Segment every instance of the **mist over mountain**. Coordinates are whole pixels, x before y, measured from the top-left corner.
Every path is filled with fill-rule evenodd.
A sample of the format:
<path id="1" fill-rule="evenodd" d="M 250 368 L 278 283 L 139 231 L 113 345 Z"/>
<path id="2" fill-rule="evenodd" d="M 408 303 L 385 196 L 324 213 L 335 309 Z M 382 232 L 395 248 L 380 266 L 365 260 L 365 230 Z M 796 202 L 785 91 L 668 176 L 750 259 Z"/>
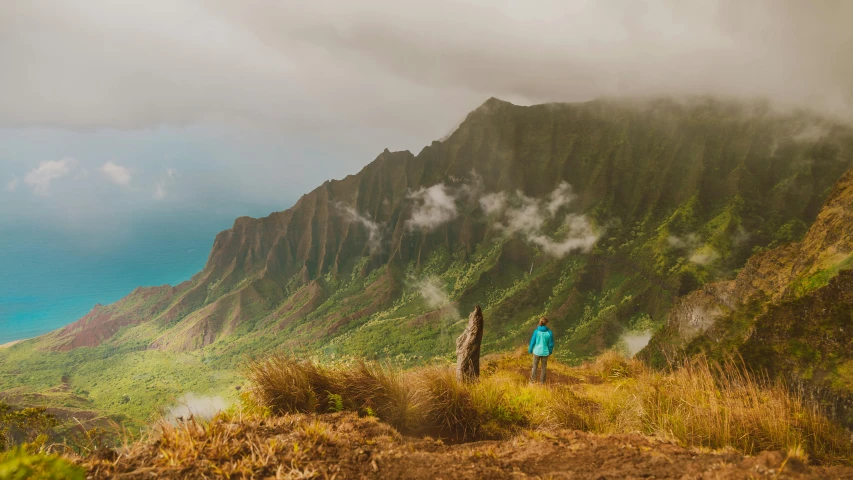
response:
<path id="1" fill-rule="evenodd" d="M 66 2 L 0 2 L 0 478 L 69 478 L 313 478 L 724 477 L 853 478 L 853 30 L 853 2 L 834 0 L 549 0 L 311 1 L 150 0 Z M 540 322 L 550 327 L 554 347 L 535 382 L 540 343 L 531 375 L 527 345 Z"/>
<path id="2" fill-rule="evenodd" d="M 851 318 L 851 266 L 853 262 L 853 238 L 849 233 L 853 220 L 853 171 L 848 171 L 833 188 L 816 219 L 801 241 L 783 244 L 773 249 L 758 249 L 734 279 L 710 283 L 681 298 L 668 314 L 667 321 L 641 356 L 651 363 L 661 366 L 687 356 L 704 354 L 721 360 L 734 355 L 741 357 L 749 367 L 777 378 L 783 378 L 818 397 L 846 424 L 853 425 L 853 401 L 850 348 L 852 342 L 849 325 Z"/>
<path id="3" fill-rule="evenodd" d="M 104 385 L 85 389 L 98 408 L 137 416 L 170 395 L 174 387 L 159 380 L 160 362 L 168 361 L 170 376 L 192 384 L 196 392 L 219 391 L 230 382 L 243 357 L 281 349 L 307 355 L 391 358 L 408 365 L 453 353 L 453 340 L 464 326 L 459 313 L 481 304 L 486 318 L 485 354 L 517 347 L 541 315 L 549 316 L 557 336 L 557 357 L 573 363 L 620 345 L 634 352 L 666 319 L 681 297 L 704 285 L 732 278 L 755 252 L 800 239 L 818 215 L 835 182 L 853 165 L 853 129 L 845 124 L 807 111 L 780 112 L 762 101 L 744 102 L 695 97 L 686 99 L 600 100 L 585 103 L 520 106 L 492 98 L 473 111 L 446 140 L 434 142 L 417 153 L 385 151 L 355 175 L 322 184 L 288 209 L 263 218 L 238 217 L 233 227 L 216 236 L 204 269 L 181 285 L 140 288 L 114 305 L 98 306 L 82 319 L 55 332 L 1 352 L 8 361 L 34 372 L 27 378 L 7 376 L 3 387 L 25 395 L 48 387 L 72 367 L 71 385 Z M 134 402 L 122 404 L 122 391 L 133 392 Z M 101 365 L 128 365 L 124 374 Z"/>

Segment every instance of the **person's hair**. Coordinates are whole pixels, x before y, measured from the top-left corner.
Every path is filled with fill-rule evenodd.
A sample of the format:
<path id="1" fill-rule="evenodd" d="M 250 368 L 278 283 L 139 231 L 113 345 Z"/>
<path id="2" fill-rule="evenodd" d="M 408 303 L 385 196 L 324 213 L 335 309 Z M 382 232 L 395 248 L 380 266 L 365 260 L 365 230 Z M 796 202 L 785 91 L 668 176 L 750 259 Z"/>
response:
<path id="1" fill-rule="evenodd" d="M 541 317 L 539 321 L 539 326 L 544 326 L 548 324 L 549 322 L 548 318 L 546 317 Z"/>

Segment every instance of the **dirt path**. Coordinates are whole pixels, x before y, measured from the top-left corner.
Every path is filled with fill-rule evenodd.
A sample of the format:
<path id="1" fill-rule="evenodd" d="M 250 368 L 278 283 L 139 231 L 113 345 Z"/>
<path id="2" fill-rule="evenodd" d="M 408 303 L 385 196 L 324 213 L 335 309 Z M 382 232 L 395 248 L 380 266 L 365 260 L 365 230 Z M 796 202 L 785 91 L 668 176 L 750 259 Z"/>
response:
<path id="1" fill-rule="evenodd" d="M 663 479 L 818 478 L 836 478 L 853 479 L 853 468 L 823 468 L 808 467 L 798 460 L 789 458 L 781 452 L 765 452 L 756 457 L 747 457 L 737 454 L 696 453 L 667 442 L 658 441 L 638 435 L 620 435 L 604 437 L 573 431 L 562 431 L 550 434 L 534 434 L 532 438 L 523 436 L 507 442 L 484 442 L 431 449 L 422 447 L 398 458 L 393 454 L 378 454 L 377 466 L 382 478 L 445 479 L 514 478 L 594 479 L 652 478 Z M 365 471 L 349 471 L 346 476 L 360 477 Z"/>
<path id="2" fill-rule="evenodd" d="M 297 415 L 258 420 L 224 421 L 206 426 L 187 424 L 171 430 L 157 438 L 124 451 L 103 451 L 80 462 L 89 470 L 89 478 L 213 478 L 227 476 L 232 478 L 423 479 L 613 479 L 636 478 L 677 479 L 819 478 L 853 479 L 853 467 L 811 467 L 781 452 L 765 452 L 753 458 L 734 453 L 701 453 L 637 434 L 601 436 L 575 431 L 529 432 L 507 441 L 487 441 L 449 446 L 434 439 L 404 437 L 385 424 L 348 413 L 321 416 Z"/>

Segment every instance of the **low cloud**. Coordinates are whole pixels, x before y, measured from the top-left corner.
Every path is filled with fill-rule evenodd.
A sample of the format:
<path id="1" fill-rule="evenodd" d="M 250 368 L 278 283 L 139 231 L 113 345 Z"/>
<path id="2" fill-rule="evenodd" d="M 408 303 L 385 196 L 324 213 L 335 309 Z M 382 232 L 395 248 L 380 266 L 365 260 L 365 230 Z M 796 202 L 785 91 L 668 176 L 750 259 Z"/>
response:
<path id="1" fill-rule="evenodd" d="M 709 265 L 717 260 L 721 257 L 720 253 L 715 249 L 709 245 L 703 243 L 702 239 L 695 232 L 682 236 L 671 235 L 667 238 L 667 242 L 671 247 L 689 252 L 688 260 L 693 263 L 703 266 Z M 732 237 L 732 241 L 737 244 L 745 242 L 750 235 L 741 227 Z"/>
<path id="2" fill-rule="evenodd" d="M 431 231 L 437 227 L 456 218 L 458 214 L 456 199 L 445 184 L 440 183 L 427 188 L 422 187 L 407 196 L 414 201 L 414 205 L 411 217 L 406 223 L 408 229 L 413 230 Z"/>
<path id="3" fill-rule="evenodd" d="M 681 237 L 672 234 L 667 238 L 667 242 L 671 247 L 681 249 L 696 248 L 701 242 L 697 234 L 692 233 Z"/>
<path id="4" fill-rule="evenodd" d="M 652 333 L 648 331 L 643 332 L 629 332 L 620 336 L 619 345 L 632 357 L 644 348 L 650 341 Z"/>
<path id="5" fill-rule="evenodd" d="M 69 157 L 61 159 L 41 162 L 37 168 L 29 172 L 24 178 L 24 182 L 33 188 L 33 192 L 39 195 L 49 195 L 51 184 L 56 181 L 70 175 L 78 167 L 78 163 L 76 159 Z"/>
<path id="6" fill-rule="evenodd" d="M 303 2 L 156 0 L 145 2 L 58 2 L 34 1 L 0 2 L 3 31 L 0 60 L 4 68 L 0 93 L 0 124 L 12 127 L 43 125 L 76 128 L 141 128 L 165 124 L 182 125 L 206 119 L 253 120 L 274 127 L 317 123 L 330 138 L 350 131 L 354 137 L 375 129 L 401 143 L 423 131 L 441 135 L 466 110 L 492 95 L 526 102 L 583 101 L 600 96 L 713 94 L 727 96 L 764 96 L 787 103 L 848 112 L 853 104 L 853 71 L 851 67 L 853 2 L 834 0 L 763 0 L 682 2 L 673 0 L 530 2 L 437 1 L 404 2 L 385 0 Z M 52 84 L 58 68 L 63 72 L 61 87 Z"/>
<path id="7" fill-rule="evenodd" d="M 819 140 L 828 135 L 831 131 L 831 127 L 827 125 L 815 123 L 811 123 L 803 127 L 796 133 L 790 137 L 794 141 L 799 143 L 814 142 Z"/>
<path id="8" fill-rule="evenodd" d="M 447 310 L 457 318 L 460 316 L 458 310 L 444 290 L 440 279 L 433 277 L 429 277 L 416 282 L 415 287 L 426 302 L 429 308 L 436 309 L 442 309 Z"/>
<path id="9" fill-rule="evenodd" d="M 584 215 L 566 213 L 556 239 L 552 238 L 544 230 L 547 221 L 557 218 L 562 208 L 569 206 L 576 197 L 570 184 L 562 182 L 543 199 L 530 198 L 518 191 L 511 195 L 506 192 L 483 193 L 483 183 L 478 174 L 472 171 L 472 181 L 451 188 L 442 183 L 410 193 L 409 198 L 415 201 L 412 216 L 406 223 L 410 230 L 419 229 L 427 232 L 458 217 L 459 204 L 478 205 L 485 214 L 497 217 L 494 227 L 508 234 L 519 234 L 551 256 L 561 257 L 573 251 L 589 251 L 599 238 L 589 218 Z M 459 178 L 450 178 L 455 182 L 461 182 Z"/>
<path id="10" fill-rule="evenodd" d="M 498 192 L 484 195 L 479 200 L 480 205 L 484 212 L 488 215 L 504 211 L 507 205 L 507 196 L 505 192 Z"/>
<path id="11" fill-rule="evenodd" d="M 417 287 L 421 295 L 427 303 L 430 308 L 438 308 L 450 303 L 449 296 L 444 291 L 439 280 L 435 278 L 430 277 L 418 283 Z"/>
<path id="12" fill-rule="evenodd" d="M 13 177 L 13 179 L 8 182 L 6 188 L 7 192 L 15 192 L 17 189 L 19 182 L 19 181 L 18 177 Z"/>
<path id="13" fill-rule="evenodd" d="M 228 405 L 223 398 L 216 396 L 202 396 L 191 392 L 183 395 L 178 399 L 175 405 L 168 408 L 166 416 L 167 420 L 174 421 L 180 419 L 187 419 L 191 416 L 200 419 L 210 419 L 219 412 L 227 408 Z"/>
<path id="14" fill-rule="evenodd" d="M 111 161 L 108 161 L 99 169 L 109 180 L 118 185 L 125 186 L 129 185 L 132 177 L 131 169 L 118 165 Z"/>
<path id="15" fill-rule="evenodd" d="M 521 206 L 510 208 L 506 211 L 506 222 L 502 227 L 510 233 L 521 232 L 527 233 L 540 230 L 544 224 L 546 219 L 540 204 L 537 200 L 527 197 L 518 192 L 517 194 L 521 200 Z"/>
<path id="16" fill-rule="evenodd" d="M 560 209 L 569 206 L 575 197 L 569 184 L 563 181 L 543 201 L 528 197 L 516 191 L 514 202 L 510 202 L 506 193 L 492 194 L 481 197 L 480 205 L 487 214 L 503 210 L 503 219 L 495 226 L 509 234 L 519 234 L 542 249 L 545 254 L 560 258 L 574 251 L 589 251 L 599 237 L 587 215 L 566 214 L 559 232 L 559 239 L 553 239 L 543 231 L 546 222 L 555 218 Z"/>
<path id="17" fill-rule="evenodd" d="M 582 215 L 568 215 L 565 221 L 567 228 L 564 240 L 556 241 L 544 235 L 538 234 L 528 234 L 528 239 L 533 243 L 539 246 L 547 254 L 556 257 L 562 257 L 573 251 L 582 251 L 586 252 L 591 249 L 599 237 L 595 232 L 591 223 L 587 217 Z"/>
<path id="18" fill-rule="evenodd" d="M 469 175 L 469 180 L 455 178 L 451 177 L 455 182 L 462 182 L 461 185 L 457 189 L 455 196 L 460 200 L 474 201 L 475 204 L 483 194 L 484 186 L 484 182 L 481 175 L 472 169 Z"/>
<path id="19" fill-rule="evenodd" d="M 574 200 L 576 196 L 573 192 L 571 185 L 566 182 L 562 182 L 548 197 L 547 209 L 553 217 L 561 207 L 569 205 Z"/>
<path id="20" fill-rule="evenodd" d="M 699 265 L 706 266 L 712 263 L 720 258 L 721 256 L 716 250 L 709 246 L 706 246 L 694 251 L 689 258 L 689 261 Z"/>
<path id="21" fill-rule="evenodd" d="M 381 226 L 376 222 L 365 216 L 360 214 L 352 207 L 343 203 L 338 203 L 337 208 L 341 211 L 343 215 L 351 221 L 362 225 L 368 230 L 368 243 L 371 253 L 375 253 L 381 251 L 382 231 Z"/>

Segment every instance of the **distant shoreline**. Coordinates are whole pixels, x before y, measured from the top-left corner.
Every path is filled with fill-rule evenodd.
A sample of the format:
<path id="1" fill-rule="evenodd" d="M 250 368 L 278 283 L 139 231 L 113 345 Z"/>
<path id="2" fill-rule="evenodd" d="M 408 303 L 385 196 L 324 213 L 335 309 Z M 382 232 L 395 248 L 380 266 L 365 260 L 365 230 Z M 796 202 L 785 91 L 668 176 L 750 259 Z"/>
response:
<path id="1" fill-rule="evenodd" d="M 16 344 L 24 341 L 29 339 L 18 339 L 20 340 L 16 340 L 2 344 L 0 344 L 0 349 L 2 349 L 10 347 Z"/>

